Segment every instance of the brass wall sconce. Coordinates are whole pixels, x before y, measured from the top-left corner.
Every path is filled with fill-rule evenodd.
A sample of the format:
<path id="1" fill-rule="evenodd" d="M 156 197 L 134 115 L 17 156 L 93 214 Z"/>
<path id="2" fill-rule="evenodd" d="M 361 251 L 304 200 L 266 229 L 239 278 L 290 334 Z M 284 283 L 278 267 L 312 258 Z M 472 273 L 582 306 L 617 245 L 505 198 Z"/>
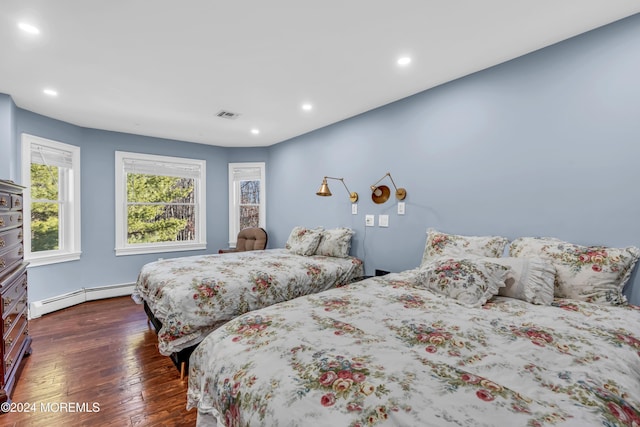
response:
<path id="1" fill-rule="evenodd" d="M 388 176 L 390 179 L 395 189 L 395 195 L 398 200 L 404 200 L 406 196 L 406 190 L 403 188 L 398 188 L 392 178 L 388 171 L 383 177 L 370 187 L 372 191 L 372 199 L 374 203 L 379 204 L 386 202 L 389 198 L 390 194 L 390 188 L 384 185 L 377 186 L 378 183 Z"/>
<path id="2" fill-rule="evenodd" d="M 323 179 L 320 189 L 315 193 L 319 196 L 333 196 L 329 188 L 327 183 L 327 179 L 332 179 L 341 181 L 349 194 L 349 198 L 352 203 L 357 202 L 358 198 L 358 194 L 355 192 L 350 192 L 345 183 L 343 178 L 337 178 L 325 176 Z"/>

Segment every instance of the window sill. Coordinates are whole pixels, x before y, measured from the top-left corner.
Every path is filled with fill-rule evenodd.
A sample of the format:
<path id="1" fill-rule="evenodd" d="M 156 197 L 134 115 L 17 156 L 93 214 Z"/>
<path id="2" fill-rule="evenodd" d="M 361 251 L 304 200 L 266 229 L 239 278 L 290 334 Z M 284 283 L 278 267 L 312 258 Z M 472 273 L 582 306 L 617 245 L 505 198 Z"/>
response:
<path id="1" fill-rule="evenodd" d="M 136 255 L 154 253 L 176 252 L 183 251 L 187 251 L 202 250 L 206 249 L 206 243 L 190 243 L 192 244 L 176 245 L 156 245 L 152 246 L 142 245 L 133 247 L 115 248 L 115 256 L 121 256 Z"/>
<path id="2" fill-rule="evenodd" d="M 55 254 L 44 256 L 32 256 L 24 259 L 28 262 L 30 267 L 34 267 L 53 264 L 66 262 L 79 260 L 80 258 L 81 252 L 74 252 L 68 253 Z"/>

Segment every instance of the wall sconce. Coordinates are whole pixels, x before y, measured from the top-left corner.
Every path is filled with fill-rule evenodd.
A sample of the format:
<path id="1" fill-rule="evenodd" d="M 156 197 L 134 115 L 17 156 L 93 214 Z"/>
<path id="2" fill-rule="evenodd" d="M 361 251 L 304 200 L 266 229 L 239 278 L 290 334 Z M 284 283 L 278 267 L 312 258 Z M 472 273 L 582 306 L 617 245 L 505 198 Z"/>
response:
<path id="1" fill-rule="evenodd" d="M 349 198 L 352 203 L 357 202 L 358 198 L 358 194 L 355 192 L 350 192 L 345 183 L 343 178 L 337 178 L 325 176 L 323 179 L 320 189 L 315 193 L 319 196 L 333 196 L 329 188 L 327 183 L 327 179 L 332 179 L 341 181 L 349 194 Z"/>
<path id="2" fill-rule="evenodd" d="M 390 193 L 390 188 L 384 185 L 377 186 L 378 183 L 388 176 L 391 180 L 392 183 L 395 189 L 395 195 L 398 200 L 404 200 L 406 196 L 406 190 L 403 188 L 398 188 L 392 178 L 388 171 L 383 177 L 370 187 L 372 191 L 372 199 L 376 204 L 380 204 L 385 202 L 389 199 Z"/>

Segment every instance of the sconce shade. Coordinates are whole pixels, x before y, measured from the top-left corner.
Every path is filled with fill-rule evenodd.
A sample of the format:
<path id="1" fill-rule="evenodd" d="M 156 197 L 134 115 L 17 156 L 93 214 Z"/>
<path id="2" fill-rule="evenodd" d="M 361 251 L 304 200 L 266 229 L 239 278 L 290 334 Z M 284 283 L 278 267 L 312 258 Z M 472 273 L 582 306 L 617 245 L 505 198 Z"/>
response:
<path id="1" fill-rule="evenodd" d="M 353 203 L 357 202 L 358 198 L 358 194 L 355 192 L 350 192 L 345 183 L 343 178 L 337 178 L 325 176 L 319 190 L 315 193 L 319 196 L 333 196 L 328 186 L 327 179 L 333 179 L 338 180 L 342 182 L 349 195 L 349 200 Z"/>
<path id="2" fill-rule="evenodd" d="M 318 190 L 316 194 L 319 196 L 332 196 L 332 194 L 329 188 L 327 183 L 326 179 L 327 178 L 323 179 L 320 189 Z"/>
<path id="3" fill-rule="evenodd" d="M 375 187 L 377 186 L 372 186 L 372 199 L 374 203 L 379 204 L 386 202 L 389 198 L 390 194 L 390 190 L 388 186 L 382 185 L 382 186 Z"/>
<path id="4" fill-rule="evenodd" d="M 406 197 L 406 190 L 403 188 L 398 188 L 392 178 L 388 171 L 383 177 L 370 187 L 372 191 L 372 199 L 376 204 L 380 204 L 385 202 L 389 199 L 390 193 L 390 188 L 384 185 L 377 186 L 378 183 L 388 176 L 390 179 L 395 189 L 395 195 L 398 200 L 404 200 Z"/>

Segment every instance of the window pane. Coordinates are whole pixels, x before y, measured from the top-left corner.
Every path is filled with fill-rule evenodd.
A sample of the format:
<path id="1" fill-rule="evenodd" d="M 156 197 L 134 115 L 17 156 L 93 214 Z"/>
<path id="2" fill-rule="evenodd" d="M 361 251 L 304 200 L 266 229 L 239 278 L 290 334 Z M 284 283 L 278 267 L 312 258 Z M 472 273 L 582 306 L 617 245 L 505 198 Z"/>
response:
<path id="1" fill-rule="evenodd" d="M 144 174 L 127 174 L 127 181 L 128 214 L 127 221 L 127 240 L 129 244 L 186 241 L 195 241 L 195 212 L 193 204 L 194 198 L 194 179 Z"/>
<path id="2" fill-rule="evenodd" d="M 195 240 L 195 215 L 194 206 L 186 205 L 128 205 L 128 219 L 127 240 L 129 244 L 166 242 L 187 241 L 191 241 Z"/>
<path id="3" fill-rule="evenodd" d="M 194 184 L 195 180 L 190 178 L 182 178 L 167 176 L 140 174 L 133 174 L 127 174 L 127 202 L 150 203 L 174 203 L 176 202 L 189 203 L 194 203 Z"/>
<path id="4" fill-rule="evenodd" d="M 259 227 L 259 206 L 240 206 L 240 230 L 250 227 Z"/>
<path id="5" fill-rule="evenodd" d="M 240 181 L 240 204 L 260 204 L 260 180 L 252 180 L 250 181 Z"/>
<path id="6" fill-rule="evenodd" d="M 40 164 L 31 163 L 31 184 L 30 188 L 32 201 L 41 199 L 48 200 L 58 200 L 58 196 L 59 168 L 55 166 L 47 166 Z"/>
<path id="7" fill-rule="evenodd" d="M 33 202 L 31 206 L 31 252 L 54 250 L 59 250 L 59 204 L 52 202 Z"/>

